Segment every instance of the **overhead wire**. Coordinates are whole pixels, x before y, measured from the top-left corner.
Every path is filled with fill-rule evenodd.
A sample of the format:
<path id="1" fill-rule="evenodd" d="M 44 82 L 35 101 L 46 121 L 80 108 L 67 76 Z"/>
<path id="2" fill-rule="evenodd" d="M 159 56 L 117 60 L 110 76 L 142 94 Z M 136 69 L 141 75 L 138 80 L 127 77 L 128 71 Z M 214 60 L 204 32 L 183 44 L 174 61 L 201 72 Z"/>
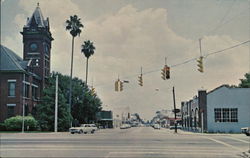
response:
<path id="1" fill-rule="evenodd" d="M 238 47 L 247 43 L 250 42 L 250 40 L 243 42 L 238 44 L 224 49 L 217 51 L 209 53 L 203 56 L 205 57 L 205 58 L 211 55 L 220 53 L 225 51 L 228 50 Z"/>
<path id="2" fill-rule="evenodd" d="M 220 50 L 208 53 L 205 56 L 204 54 L 204 58 L 207 58 L 208 56 L 224 52 L 225 51 L 238 47 L 247 43 L 250 42 L 250 40 L 248 40 L 243 42 L 242 42 L 238 44 L 234 45 L 230 47 L 225 48 Z M 171 65 L 170 66 L 171 68 L 180 66 L 188 63 L 197 59 L 198 57 L 197 58 L 193 58 L 183 61 L 183 62 Z M 161 70 L 161 68 L 159 68 L 154 70 L 148 71 L 143 73 L 143 75 L 146 75 L 152 73 L 157 72 Z M 138 76 L 140 74 L 136 74 L 134 75 L 123 77 L 125 79 L 130 79 L 130 78 Z M 101 86 L 108 85 L 106 84 L 99 84 L 101 85 L 96 85 L 96 87 Z"/>
<path id="3" fill-rule="evenodd" d="M 212 30 L 207 33 L 207 34 L 214 33 L 218 28 L 222 26 L 224 21 L 229 14 L 233 7 L 235 3 L 235 0 L 233 0 L 232 4 L 231 5 L 225 13 L 223 17 L 221 18 L 219 22 L 215 28 L 211 29 Z"/>
<path id="4" fill-rule="evenodd" d="M 221 19 L 216 27 L 207 33 L 209 34 L 214 32 L 222 26 L 228 23 L 234 19 L 235 18 L 239 16 L 250 9 L 250 5 L 248 9 L 242 11 L 238 14 L 229 19 L 230 20 L 225 21 L 225 20 L 229 13 L 232 9 L 235 3 L 235 0 L 234 0 L 231 5 L 225 13 L 223 17 Z M 211 55 L 221 53 L 228 50 L 238 47 L 247 43 L 250 42 L 250 40 L 243 42 L 233 46 L 226 48 L 225 48 L 221 50 L 209 53 L 208 53 L 205 55 L 202 56 L 205 58 L 206 58 Z M 193 58 L 186 60 L 183 62 L 171 65 L 170 66 L 171 68 L 180 66 L 191 62 L 197 60 L 197 58 Z M 152 73 L 157 72 L 161 70 L 161 68 L 156 69 L 145 72 L 141 73 L 144 75 L 146 75 Z M 127 80 L 133 77 L 137 77 L 138 75 L 139 74 L 136 74 L 128 76 L 122 77 Z M 107 85 L 107 84 L 101 84 L 100 85 L 96 85 L 96 87 L 101 86 Z M 109 85 L 111 85 L 112 84 L 108 84 Z M 193 44 L 195 41 L 192 43 Z"/>

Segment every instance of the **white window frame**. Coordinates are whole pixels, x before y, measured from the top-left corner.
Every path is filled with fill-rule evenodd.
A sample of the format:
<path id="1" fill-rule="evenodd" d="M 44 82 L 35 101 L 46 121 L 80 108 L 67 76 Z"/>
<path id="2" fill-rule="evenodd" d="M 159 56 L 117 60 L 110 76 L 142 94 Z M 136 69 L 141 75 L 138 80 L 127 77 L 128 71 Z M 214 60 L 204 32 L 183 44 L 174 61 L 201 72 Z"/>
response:
<path id="1" fill-rule="evenodd" d="M 214 108 L 214 119 L 215 123 L 237 123 L 238 121 L 238 108 L 220 108 Z M 220 118 L 217 118 L 216 115 L 216 109 L 218 109 L 218 110 L 220 109 L 220 114 Z M 225 113 L 226 109 L 228 110 L 228 118 L 225 118 L 223 117 L 225 116 L 223 112 L 224 111 Z M 232 112 L 233 109 L 236 110 L 235 112 L 236 114 L 232 119 Z M 215 120 L 219 119 L 218 120 L 218 121 Z M 231 121 L 234 120 L 236 121 Z M 226 119 L 226 121 L 224 120 Z"/>
<path id="2" fill-rule="evenodd" d="M 8 84 L 7 83 L 8 86 L 8 97 L 12 97 L 16 97 L 16 79 L 9 79 L 7 80 Z M 10 91 L 9 87 L 9 83 L 15 83 L 15 87 L 14 94 L 13 96 L 11 95 L 9 95 L 9 91 Z"/>
<path id="3" fill-rule="evenodd" d="M 7 106 L 16 106 L 16 104 L 7 104 Z"/>

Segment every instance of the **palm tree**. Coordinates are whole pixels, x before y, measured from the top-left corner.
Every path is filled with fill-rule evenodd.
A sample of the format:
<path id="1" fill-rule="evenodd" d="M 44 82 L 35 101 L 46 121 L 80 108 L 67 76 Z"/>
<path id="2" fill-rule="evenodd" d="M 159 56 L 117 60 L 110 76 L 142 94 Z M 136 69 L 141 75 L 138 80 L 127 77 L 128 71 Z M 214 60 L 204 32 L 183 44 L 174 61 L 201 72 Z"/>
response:
<path id="1" fill-rule="evenodd" d="M 88 71 L 88 60 L 90 56 L 94 54 L 95 46 L 94 48 L 93 42 L 92 42 L 89 40 L 85 41 L 84 40 L 84 44 L 82 44 L 82 48 L 81 52 L 84 54 L 87 59 L 86 66 L 86 84 L 87 86 Z"/>
<path id="2" fill-rule="evenodd" d="M 74 45 L 74 39 L 77 35 L 80 36 L 81 30 L 81 28 L 85 27 L 81 24 L 80 20 L 82 20 L 76 15 L 73 16 L 72 17 L 71 15 L 69 20 L 66 20 L 66 30 L 70 31 L 70 33 L 72 36 L 72 47 L 71 62 L 71 66 L 70 79 L 70 83 L 69 100 L 69 111 L 71 114 L 71 106 L 72 90 L 72 77 L 73 65 L 73 61 Z"/>

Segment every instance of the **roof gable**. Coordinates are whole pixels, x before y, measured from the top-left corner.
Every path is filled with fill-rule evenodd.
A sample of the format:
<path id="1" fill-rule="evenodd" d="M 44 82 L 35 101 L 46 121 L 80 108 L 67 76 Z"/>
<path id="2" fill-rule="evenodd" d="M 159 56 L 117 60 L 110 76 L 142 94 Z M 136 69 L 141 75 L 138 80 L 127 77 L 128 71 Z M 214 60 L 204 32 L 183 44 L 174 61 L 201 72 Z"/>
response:
<path id="1" fill-rule="evenodd" d="M 25 71 L 25 70 L 27 66 L 27 61 L 23 61 L 21 57 L 20 57 L 12 51 L 9 49 L 1 45 L 0 44 L 1 50 L 0 56 L 1 54 L 0 63 L 0 70 L 3 71 L 21 71 L 21 72 Z"/>

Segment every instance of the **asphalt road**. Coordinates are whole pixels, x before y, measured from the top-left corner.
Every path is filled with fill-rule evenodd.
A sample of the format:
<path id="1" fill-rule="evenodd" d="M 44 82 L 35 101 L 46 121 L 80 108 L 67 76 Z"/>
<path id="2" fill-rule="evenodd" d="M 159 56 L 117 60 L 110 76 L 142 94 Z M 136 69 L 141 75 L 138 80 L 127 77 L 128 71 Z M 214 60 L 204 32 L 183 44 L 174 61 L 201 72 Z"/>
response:
<path id="1" fill-rule="evenodd" d="M 111 157 L 129 157 L 133 158 L 138 157 L 142 157 L 155 158 L 159 157 L 174 158 L 220 158 L 228 158 L 247 157 L 244 153 L 248 150 L 250 138 L 242 134 L 197 134 L 188 132 L 180 131 L 176 134 L 173 133 L 174 131 L 166 129 L 156 130 L 150 127 L 135 127 L 128 129 L 110 129 L 100 130 L 94 134 L 75 134 L 73 135 L 69 133 L 32 133 L 0 134 L 0 157 L 73 157 L 102 157 L 106 158 Z"/>

